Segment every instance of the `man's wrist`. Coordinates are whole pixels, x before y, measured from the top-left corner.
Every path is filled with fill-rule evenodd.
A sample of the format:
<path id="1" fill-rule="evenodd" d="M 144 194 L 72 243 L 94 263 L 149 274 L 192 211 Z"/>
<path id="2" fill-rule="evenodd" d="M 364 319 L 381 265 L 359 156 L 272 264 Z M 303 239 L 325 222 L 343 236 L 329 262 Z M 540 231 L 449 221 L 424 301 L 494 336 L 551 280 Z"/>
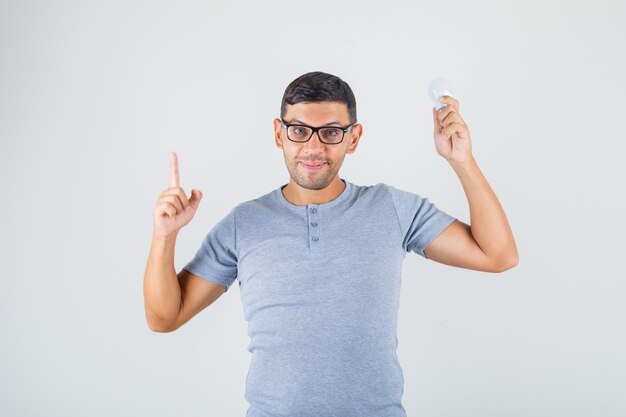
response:
<path id="1" fill-rule="evenodd" d="M 475 171 L 478 166 L 476 161 L 472 155 L 466 161 L 462 162 L 448 161 L 451 166 L 454 170 L 459 176 L 464 176 L 471 175 Z"/>
<path id="2" fill-rule="evenodd" d="M 174 233 L 167 236 L 160 236 L 155 233 L 153 234 L 152 238 L 152 242 L 160 247 L 175 245 L 178 233 L 179 232 Z"/>

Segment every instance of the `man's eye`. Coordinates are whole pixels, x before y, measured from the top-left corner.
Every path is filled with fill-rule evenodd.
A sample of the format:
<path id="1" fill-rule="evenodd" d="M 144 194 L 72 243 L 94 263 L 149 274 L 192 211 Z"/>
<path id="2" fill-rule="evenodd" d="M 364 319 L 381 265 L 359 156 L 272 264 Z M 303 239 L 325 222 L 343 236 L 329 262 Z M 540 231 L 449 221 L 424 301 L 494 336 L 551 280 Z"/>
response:
<path id="1" fill-rule="evenodd" d="M 330 136 L 337 136 L 339 133 L 340 132 L 336 129 L 328 129 L 326 133 Z"/>
<path id="2" fill-rule="evenodd" d="M 294 133 L 299 134 L 305 133 L 303 132 L 305 131 L 301 128 L 294 128 Z"/>

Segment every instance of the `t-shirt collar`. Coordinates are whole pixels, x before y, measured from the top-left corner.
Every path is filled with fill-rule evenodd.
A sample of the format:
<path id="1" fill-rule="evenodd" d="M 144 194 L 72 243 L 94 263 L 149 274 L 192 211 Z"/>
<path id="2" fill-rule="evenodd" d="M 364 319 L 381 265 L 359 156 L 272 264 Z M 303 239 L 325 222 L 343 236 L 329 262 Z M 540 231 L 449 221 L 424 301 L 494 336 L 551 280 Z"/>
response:
<path id="1" fill-rule="evenodd" d="M 324 209 L 332 207 L 344 201 L 348 198 L 351 193 L 353 187 L 352 183 L 344 179 L 340 179 L 346 185 L 343 191 L 336 197 L 332 200 L 328 202 L 320 204 L 297 205 L 293 204 L 286 199 L 282 192 L 283 188 L 289 184 L 284 184 L 277 188 L 274 192 L 275 197 L 280 201 L 282 205 L 287 207 L 291 209 L 300 211 L 304 208 L 311 207 L 317 207 L 321 209 Z"/>

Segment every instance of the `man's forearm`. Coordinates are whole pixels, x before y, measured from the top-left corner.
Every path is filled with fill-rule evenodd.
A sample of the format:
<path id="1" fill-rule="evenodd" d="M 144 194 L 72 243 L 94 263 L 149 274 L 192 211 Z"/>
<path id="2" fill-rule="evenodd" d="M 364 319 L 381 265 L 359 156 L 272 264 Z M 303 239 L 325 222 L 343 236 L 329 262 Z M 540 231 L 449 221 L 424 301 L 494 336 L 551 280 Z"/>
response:
<path id="1" fill-rule="evenodd" d="M 518 253 L 512 232 L 504 211 L 497 198 L 478 166 L 475 160 L 472 156 L 466 163 L 450 163 L 460 180 L 469 203 L 471 228 L 472 235 L 482 250 L 488 257 L 501 264 L 516 264 L 518 260 Z"/>
<path id="2" fill-rule="evenodd" d="M 169 325 L 178 315 L 181 307 L 181 290 L 174 266 L 174 256 L 176 237 L 164 239 L 153 236 L 147 265 L 144 278 L 144 296 L 146 313 L 149 325 L 156 331 L 165 325 Z"/>

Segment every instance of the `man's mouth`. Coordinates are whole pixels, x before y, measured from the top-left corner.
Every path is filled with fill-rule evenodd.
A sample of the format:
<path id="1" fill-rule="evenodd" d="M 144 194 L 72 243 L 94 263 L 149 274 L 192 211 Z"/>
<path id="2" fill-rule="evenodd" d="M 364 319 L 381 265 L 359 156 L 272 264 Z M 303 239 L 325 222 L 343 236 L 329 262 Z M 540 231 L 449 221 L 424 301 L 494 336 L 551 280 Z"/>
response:
<path id="1" fill-rule="evenodd" d="M 324 162 L 301 162 L 301 163 L 305 168 L 310 170 L 314 170 L 322 168 L 325 164 Z"/>

